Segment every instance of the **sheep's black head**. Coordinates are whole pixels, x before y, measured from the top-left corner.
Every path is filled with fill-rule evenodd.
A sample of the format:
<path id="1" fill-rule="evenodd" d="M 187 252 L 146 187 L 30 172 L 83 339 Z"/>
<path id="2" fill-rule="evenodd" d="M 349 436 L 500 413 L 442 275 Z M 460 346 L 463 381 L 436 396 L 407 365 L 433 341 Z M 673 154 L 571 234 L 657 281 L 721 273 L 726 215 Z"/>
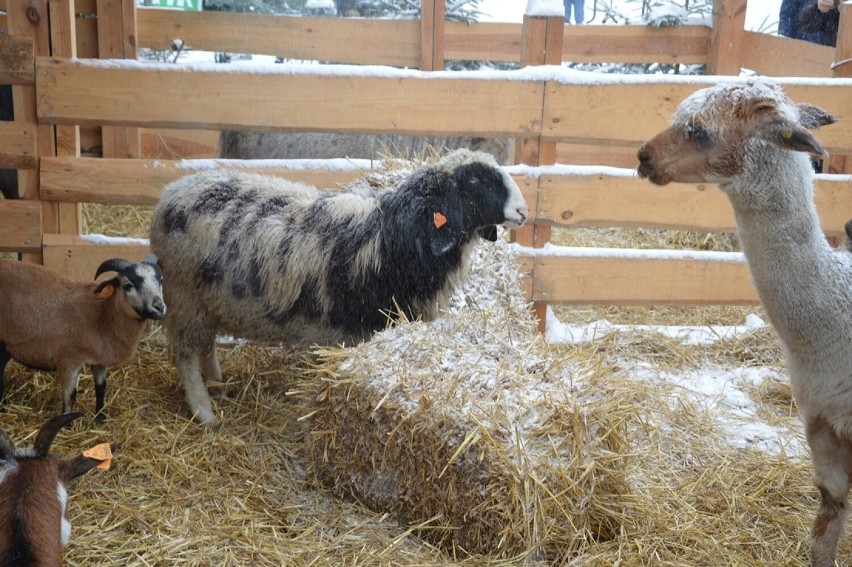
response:
<path id="1" fill-rule="evenodd" d="M 95 278 L 106 272 L 116 272 L 117 275 L 100 283 L 93 291 L 97 294 L 103 293 L 109 285 L 113 290 L 120 289 L 127 298 L 127 303 L 141 319 L 163 319 L 166 314 L 166 306 L 163 299 L 162 282 L 162 274 L 156 256 L 151 255 L 138 265 L 124 259 L 115 258 L 104 261 L 97 269 Z"/>
<path id="2" fill-rule="evenodd" d="M 474 152 L 462 149 L 448 154 L 425 173 L 428 181 L 431 218 L 427 219 L 427 230 L 433 255 L 442 255 L 457 245 L 465 238 L 475 233 L 490 240 L 496 240 L 496 225 L 517 228 L 524 224 L 530 212 L 519 188 L 509 175 L 500 169 L 493 157 L 482 152 Z"/>

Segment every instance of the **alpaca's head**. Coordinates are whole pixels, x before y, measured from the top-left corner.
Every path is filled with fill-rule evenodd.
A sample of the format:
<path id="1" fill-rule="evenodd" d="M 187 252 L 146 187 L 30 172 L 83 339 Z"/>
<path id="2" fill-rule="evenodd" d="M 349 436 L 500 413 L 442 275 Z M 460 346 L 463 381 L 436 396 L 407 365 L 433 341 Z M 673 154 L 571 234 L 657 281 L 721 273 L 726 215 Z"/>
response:
<path id="1" fill-rule="evenodd" d="M 760 159 L 761 148 L 781 148 L 789 151 L 823 155 L 826 150 L 808 130 L 832 123 L 836 120 L 822 109 L 808 104 L 796 104 L 787 97 L 778 85 L 763 80 L 720 84 L 694 92 L 680 104 L 669 127 L 644 144 L 638 153 L 639 164 L 638 175 L 660 186 L 672 182 L 725 184 L 747 173 L 748 165 Z"/>

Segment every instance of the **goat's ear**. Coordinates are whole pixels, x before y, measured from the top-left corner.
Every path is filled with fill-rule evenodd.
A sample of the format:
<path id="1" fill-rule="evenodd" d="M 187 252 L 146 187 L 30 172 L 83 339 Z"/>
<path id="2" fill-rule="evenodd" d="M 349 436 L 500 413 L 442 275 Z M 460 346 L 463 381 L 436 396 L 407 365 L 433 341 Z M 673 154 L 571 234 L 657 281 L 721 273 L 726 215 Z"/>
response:
<path id="1" fill-rule="evenodd" d="M 816 106 L 805 103 L 801 103 L 797 105 L 799 113 L 799 120 L 802 126 L 808 129 L 814 129 L 835 123 L 837 119 L 826 111 Z"/>
<path id="2" fill-rule="evenodd" d="M 809 130 L 799 125 L 785 119 L 776 119 L 766 123 L 761 126 L 761 136 L 765 139 L 782 148 L 794 151 L 806 152 L 818 156 L 824 155 L 827 153 L 825 149 Z"/>
<path id="3" fill-rule="evenodd" d="M 0 429 L 0 459 L 5 459 L 14 456 L 15 452 L 15 446 L 12 440 L 4 430 Z"/>
<path id="4" fill-rule="evenodd" d="M 113 277 L 98 284 L 95 288 L 93 294 L 97 295 L 104 291 L 107 286 L 111 286 L 114 288 L 120 285 L 120 281 L 118 277 Z"/>
<path id="5" fill-rule="evenodd" d="M 85 456 L 81 454 L 72 459 L 63 461 L 59 464 L 59 470 L 60 478 L 66 483 L 88 472 L 92 469 L 99 465 L 102 461 Z"/>

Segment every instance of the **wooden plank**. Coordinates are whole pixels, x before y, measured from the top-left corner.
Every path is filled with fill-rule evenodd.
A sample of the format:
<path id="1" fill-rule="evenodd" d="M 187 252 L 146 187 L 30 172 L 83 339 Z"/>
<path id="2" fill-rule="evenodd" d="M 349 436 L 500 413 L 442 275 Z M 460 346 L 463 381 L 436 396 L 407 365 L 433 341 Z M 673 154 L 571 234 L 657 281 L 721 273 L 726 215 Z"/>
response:
<path id="1" fill-rule="evenodd" d="M 567 61 L 589 63 L 602 63 L 606 62 L 629 63 L 702 64 L 707 63 L 710 37 L 710 31 L 708 27 L 695 25 L 671 26 L 656 28 L 646 25 L 627 25 L 623 26 L 603 25 L 584 25 L 580 26 L 564 26 L 564 41 L 561 59 Z"/>
<path id="2" fill-rule="evenodd" d="M 214 158 L 218 156 L 219 132 L 207 130 L 148 129 L 141 129 L 141 157 L 146 158 L 178 159 L 197 158 Z"/>
<path id="3" fill-rule="evenodd" d="M 706 232 L 734 232 L 737 226 L 728 200 L 715 185 L 673 183 L 662 188 L 630 175 L 602 174 L 545 174 L 540 177 L 537 220 L 562 227 L 639 227 Z M 824 232 L 833 235 L 842 235 L 845 222 L 852 216 L 852 176 L 825 176 L 818 177 L 815 189 L 815 201 Z"/>
<path id="4" fill-rule="evenodd" d="M 76 57 L 76 47 L 75 0 L 49 0 L 51 43 L 52 55 L 56 57 Z M 80 142 L 79 127 L 75 125 L 61 125 L 55 127 L 56 145 L 56 155 L 79 157 L 80 153 Z M 58 210 L 59 232 L 65 234 L 80 234 L 82 226 L 82 206 L 78 203 L 59 203 Z"/>
<path id="5" fill-rule="evenodd" d="M 19 169 L 35 169 L 37 161 L 36 134 L 37 127 L 33 124 L 15 121 L 0 121 L 0 167 Z"/>
<path id="6" fill-rule="evenodd" d="M 832 48 L 801 40 L 750 31 L 746 31 L 743 39 L 744 43 L 741 63 L 743 67 L 767 76 L 782 77 L 830 77 L 834 53 Z"/>
<path id="7" fill-rule="evenodd" d="M 10 34 L 25 36 L 31 39 L 36 57 L 50 55 L 50 46 L 49 13 L 47 0 L 30 0 L 26 2 L 17 2 L 10 6 L 8 12 Z M 15 121 L 35 126 L 36 135 L 36 158 L 55 155 L 55 141 L 53 127 L 47 124 L 42 124 L 37 121 L 35 88 L 31 85 L 13 85 L 14 113 Z M 37 200 L 39 189 L 38 169 L 18 170 L 18 195 L 25 200 Z M 54 203 L 44 203 L 42 207 L 41 224 L 42 232 L 57 232 L 59 220 L 58 206 Z M 26 261 L 41 263 L 42 258 L 40 253 L 26 253 L 23 257 Z"/>
<path id="8" fill-rule="evenodd" d="M 713 0 L 712 16 L 713 20 L 707 66 L 707 73 L 715 75 L 740 75 L 742 54 L 744 48 L 744 32 L 747 0 Z"/>
<path id="9" fill-rule="evenodd" d="M 141 262 L 149 252 L 149 246 L 136 239 L 114 239 L 102 242 L 78 236 L 54 234 L 45 234 L 44 239 L 43 254 L 45 266 L 59 271 L 74 279 L 81 281 L 92 281 L 98 266 L 106 259 L 117 257 L 124 258 L 134 262 Z"/>
<path id="10" fill-rule="evenodd" d="M 623 146 L 610 145 L 606 146 L 598 146 L 586 144 L 577 144 L 559 143 L 556 147 L 556 163 L 575 165 L 597 165 L 624 168 L 634 168 L 638 165 L 637 152 L 640 145 L 630 144 Z"/>
<path id="11" fill-rule="evenodd" d="M 533 282 L 532 300 L 550 303 L 626 305 L 670 305 L 757 304 L 758 300 L 745 261 L 719 260 L 719 256 L 707 252 L 707 259 L 701 259 L 698 252 L 693 256 L 685 257 L 631 253 L 625 250 L 628 254 L 621 256 L 594 254 L 576 256 L 536 255 L 531 258 L 522 258 L 533 271 Z"/>
<path id="12" fill-rule="evenodd" d="M 42 204 L 37 201 L 13 200 L 0 200 L 0 252 L 13 252 L 36 253 L 41 252 L 42 236 Z"/>
<path id="13" fill-rule="evenodd" d="M 98 18 L 98 42 L 100 59 L 135 59 L 135 50 L 132 46 L 129 37 L 134 37 L 135 32 L 132 21 L 134 5 L 124 0 L 97 0 Z M 138 129 L 119 128 L 110 126 L 102 127 L 102 149 L 104 157 L 138 157 L 139 143 L 138 139 L 139 135 Z"/>
<path id="14" fill-rule="evenodd" d="M 32 38 L 18 35 L 0 35 L 0 84 L 34 84 L 34 64 L 35 52 Z"/>
<path id="15" fill-rule="evenodd" d="M 415 74 L 400 71 L 397 76 L 323 74 L 322 68 L 299 70 L 294 66 L 286 66 L 286 72 L 264 74 L 233 69 L 228 71 L 189 69 L 178 66 L 155 66 L 129 62 L 106 66 L 94 61 L 38 58 L 36 63 L 40 119 L 46 123 L 129 125 L 170 128 L 283 130 L 304 131 L 369 131 L 379 133 L 412 133 L 442 135 L 464 132 L 472 135 L 501 136 L 535 132 L 540 130 L 542 85 L 539 81 L 476 79 L 451 73 Z M 210 93 L 216 96 L 194 96 L 190 104 L 164 104 L 164 93 Z M 423 112 L 423 100 L 429 101 L 429 112 Z"/>
<path id="16" fill-rule="evenodd" d="M 688 81 L 620 83 L 614 80 L 610 83 L 604 76 L 600 82 L 593 84 L 568 84 L 552 81 L 547 82 L 542 136 L 564 142 L 638 147 L 668 125 L 675 110 L 681 101 L 694 91 L 717 83 L 712 77 L 692 78 Z M 828 83 L 817 80 L 809 85 L 800 79 L 777 79 L 794 101 L 816 104 L 839 118 L 839 123 L 819 129 L 816 134 L 829 151 L 852 150 L 852 129 L 842 125 L 852 121 L 852 99 L 849 95 L 849 82 Z"/>
<path id="17" fill-rule="evenodd" d="M 469 24 L 462 22 L 446 21 L 445 26 L 445 58 L 451 60 L 481 60 L 515 62 L 519 60 L 521 50 L 522 26 L 515 23 L 503 23 L 477 22 Z"/>
<path id="18" fill-rule="evenodd" d="M 201 50 L 274 55 L 295 60 L 314 60 L 358 64 L 375 64 L 417 68 L 420 55 L 419 22 L 415 20 L 292 17 L 257 14 L 217 12 L 189 12 L 144 8 L 138 8 L 138 46 L 167 51 L 171 39 L 179 38 L 192 49 Z"/>
<path id="19" fill-rule="evenodd" d="M 290 169 L 281 166 L 280 160 L 260 160 L 245 162 L 238 160 L 185 160 L 179 161 L 132 159 L 60 158 L 44 158 L 40 164 L 42 178 L 40 198 L 48 201 L 138 205 L 154 205 L 159 199 L 164 186 L 170 181 L 210 167 L 228 168 L 229 164 L 240 170 L 269 175 L 274 175 L 324 188 L 333 188 L 352 181 L 362 174 L 361 170 L 354 167 L 348 170 L 323 168 L 303 169 Z"/>
<path id="20" fill-rule="evenodd" d="M 444 70 L 445 15 L 445 4 L 443 0 L 422 0 L 421 4 L 420 33 L 420 69 L 426 71 Z"/>

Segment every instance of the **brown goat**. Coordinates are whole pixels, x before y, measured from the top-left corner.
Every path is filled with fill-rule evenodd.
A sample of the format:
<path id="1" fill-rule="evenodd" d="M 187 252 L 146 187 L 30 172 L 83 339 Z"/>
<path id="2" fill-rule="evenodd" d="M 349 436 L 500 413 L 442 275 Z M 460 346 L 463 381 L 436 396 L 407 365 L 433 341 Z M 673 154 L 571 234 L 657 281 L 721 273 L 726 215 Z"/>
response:
<path id="1" fill-rule="evenodd" d="M 4 372 L 10 358 L 30 367 L 43 370 L 56 370 L 62 385 L 63 402 L 62 413 L 73 411 L 76 406 L 77 378 L 84 365 L 91 365 L 96 389 L 96 419 L 102 421 L 107 368 L 124 364 L 133 356 L 148 319 L 163 319 L 166 309 L 162 296 L 162 275 L 154 260 L 136 264 L 122 259 L 110 259 L 101 264 L 95 276 L 113 270 L 119 274 L 101 283 L 84 283 L 73 281 L 54 271 L 41 266 L 8 260 L 0 262 L 0 389 L 0 401 L 4 393 Z"/>
<path id="2" fill-rule="evenodd" d="M 34 566 L 49 567 L 62 565 L 62 551 L 69 541 L 71 527 L 65 515 L 67 499 L 66 485 L 72 480 L 97 466 L 102 461 L 81 455 L 69 460 L 57 460 L 49 455 L 49 447 L 59 431 L 82 413 L 60 414 L 44 424 L 38 434 L 33 449 L 16 449 L 6 432 L 0 429 L 0 567 L 12 566 L 21 567 Z"/>

